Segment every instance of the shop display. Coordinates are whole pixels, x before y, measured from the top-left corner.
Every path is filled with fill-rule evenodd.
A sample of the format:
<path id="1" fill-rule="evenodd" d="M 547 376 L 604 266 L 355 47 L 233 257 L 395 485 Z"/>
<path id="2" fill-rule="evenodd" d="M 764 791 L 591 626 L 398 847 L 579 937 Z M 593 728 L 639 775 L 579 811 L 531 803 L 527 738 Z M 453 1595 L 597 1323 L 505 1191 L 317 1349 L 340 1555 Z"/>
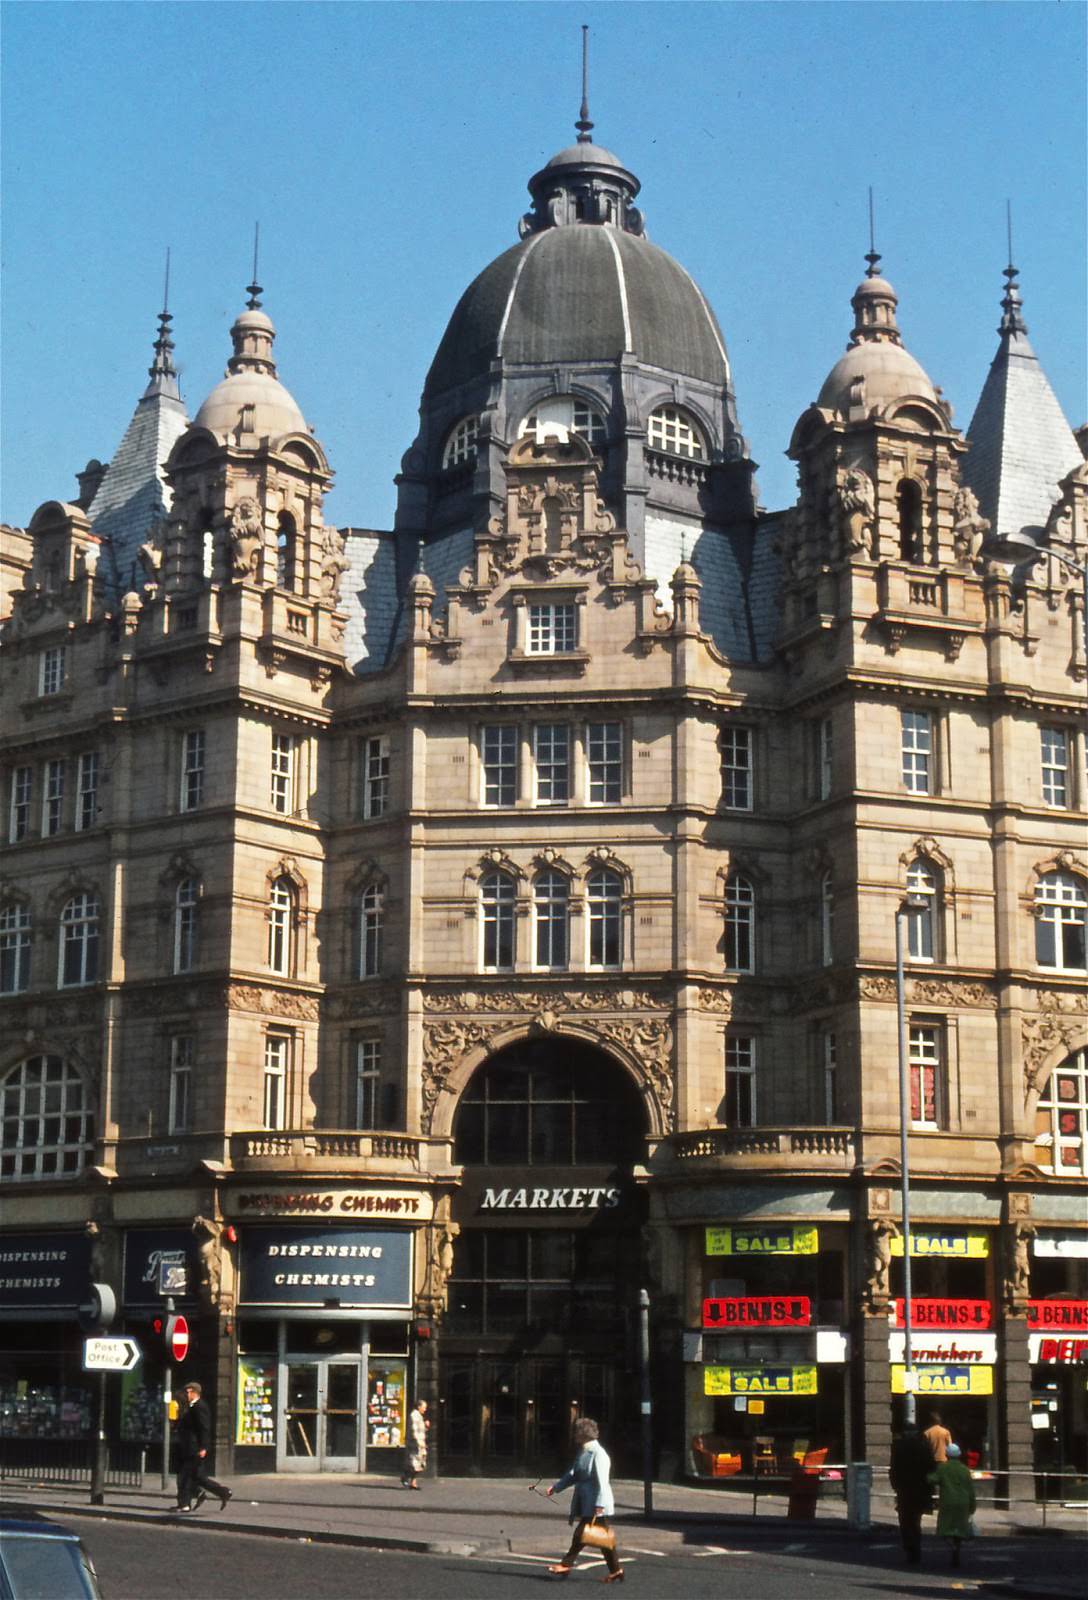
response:
<path id="1" fill-rule="evenodd" d="M 148 1385 L 138 1380 L 136 1374 L 124 1374 L 121 1427 L 121 1438 L 126 1441 L 145 1443 L 161 1441 L 163 1426 L 163 1393 L 161 1385 Z"/>
<path id="2" fill-rule="evenodd" d="M 19 1380 L 0 1389 L 0 1436 L 42 1439 L 77 1439 L 89 1436 L 91 1428 L 91 1394 L 82 1388 L 29 1384 L 26 1380 Z"/>
<path id="3" fill-rule="evenodd" d="M 275 1411 L 274 1407 L 276 1366 L 275 1360 L 249 1356 L 238 1358 L 238 1404 L 236 1445 L 272 1446 L 275 1442 Z"/>
<path id="4" fill-rule="evenodd" d="M 406 1361 L 372 1361 L 368 1368 L 367 1423 L 367 1445 L 372 1448 L 399 1448 L 404 1440 L 406 1424 Z"/>

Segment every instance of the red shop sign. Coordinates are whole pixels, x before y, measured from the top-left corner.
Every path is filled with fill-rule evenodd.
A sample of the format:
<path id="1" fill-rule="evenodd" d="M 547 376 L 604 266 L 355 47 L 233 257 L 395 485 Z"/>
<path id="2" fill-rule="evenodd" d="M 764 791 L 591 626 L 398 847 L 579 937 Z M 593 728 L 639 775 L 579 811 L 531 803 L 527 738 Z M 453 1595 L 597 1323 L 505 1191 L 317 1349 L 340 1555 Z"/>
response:
<path id="1" fill-rule="evenodd" d="M 1047 1330 L 1056 1329 L 1080 1331 L 1088 1331 L 1088 1300 L 1029 1300 L 1027 1308 L 1027 1326 L 1033 1330 Z"/>
<path id="2" fill-rule="evenodd" d="M 988 1300 L 914 1297 L 912 1303 L 911 1328 L 940 1330 L 951 1329 L 988 1330 L 992 1324 L 992 1306 Z M 900 1298 L 895 1301 L 895 1326 L 904 1327 L 904 1300 Z"/>
<path id="3" fill-rule="evenodd" d="M 809 1326 L 811 1322 L 811 1302 L 808 1296 L 770 1296 L 766 1297 L 750 1297 L 708 1298 L 703 1301 L 703 1327 L 713 1329 L 727 1329 L 775 1326 Z"/>

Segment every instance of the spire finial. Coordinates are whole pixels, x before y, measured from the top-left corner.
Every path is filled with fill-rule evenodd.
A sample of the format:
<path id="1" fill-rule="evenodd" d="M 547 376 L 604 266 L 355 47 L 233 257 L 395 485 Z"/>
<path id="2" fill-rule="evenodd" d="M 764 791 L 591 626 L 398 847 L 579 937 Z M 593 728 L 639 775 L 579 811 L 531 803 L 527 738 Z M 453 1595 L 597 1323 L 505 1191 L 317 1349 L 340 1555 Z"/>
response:
<path id="1" fill-rule="evenodd" d="M 260 295 L 264 292 L 258 281 L 259 220 L 255 224 L 252 281 L 247 287 L 247 293 L 249 297 L 246 303 L 248 309 L 258 309 L 261 305 Z"/>
<path id="2" fill-rule="evenodd" d="M 1006 282 L 1002 303 L 1003 314 L 998 332 L 1002 334 L 1011 333 L 1026 334 L 1028 330 L 1022 315 L 1022 301 L 1018 281 L 1018 269 L 1013 263 L 1011 209 L 1011 201 L 1007 200 L 1006 205 L 1008 264 L 1003 272 Z"/>
<path id="3" fill-rule="evenodd" d="M 579 116 L 575 125 L 578 131 L 578 143 L 590 143 L 590 133 L 594 125 L 589 117 L 588 100 L 588 25 L 582 25 L 582 97 Z"/>
<path id="4" fill-rule="evenodd" d="M 864 258 L 868 262 L 867 277 L 873 277 L 879 276 L 879 265 L 882 257 L 875 249 L 874 199 L 872 186 L 869 186 L 868 193 L 869 227 L 869 251 Z"/>
<path id="5" fill-rule="evenodd" d="M 171 353 L 175 347 L 170 335 L 171 315 L 168 310 L 170 261 L 170 250 L 167 246 L 163 298 L 163 308 L 158 317 L 159 328 L 154 344 L 154 360 L 148 371 L 151 381 L 145 394 L 167 392 L 177 394 L 177 373 L 172 361 Z"/>

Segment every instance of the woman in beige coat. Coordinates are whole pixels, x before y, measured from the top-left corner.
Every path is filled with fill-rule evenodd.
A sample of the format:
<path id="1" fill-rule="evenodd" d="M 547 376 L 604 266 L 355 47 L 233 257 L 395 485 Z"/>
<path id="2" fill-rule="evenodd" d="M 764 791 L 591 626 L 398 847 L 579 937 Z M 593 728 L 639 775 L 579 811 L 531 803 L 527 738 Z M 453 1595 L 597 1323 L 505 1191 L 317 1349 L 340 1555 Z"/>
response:
<path id="1" fill-rule="evenodd" d="M 417 1479 L 418 1474 L 425 1470 L 427 1457 L 427 1427 L 426 1414 L 429 1403 L 424 1399 L 417 1399 L 409 1414 L 407 1428 L 407 1439 L 402 1484 L 409 1489 L 416 1490 L 420 1488 Z"/>

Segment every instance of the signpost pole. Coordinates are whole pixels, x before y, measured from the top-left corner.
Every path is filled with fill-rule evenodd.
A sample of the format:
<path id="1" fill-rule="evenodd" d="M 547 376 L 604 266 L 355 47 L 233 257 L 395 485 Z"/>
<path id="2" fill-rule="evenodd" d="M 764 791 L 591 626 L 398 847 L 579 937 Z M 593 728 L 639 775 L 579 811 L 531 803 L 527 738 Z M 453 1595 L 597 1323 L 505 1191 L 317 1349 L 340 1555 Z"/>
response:
<path id="1" fill-rule="evenodd" d="M 904 1348 L 904 1424 L 909 1429 L 916 1425 L 915 1377 L 912 1346 L 912 1282 L 909 1149 L 908 1141 L 911 1107 L 908 1042 L 905 996 L 904 953 L 904 924 L 911 908 L 909 901 L 897 908 L 895 919 L 896 983 L 899 1085 L 901 1224 L 903 1251 Z"/>
<path id="2" fill-rule="evenodd" d="M 169 1347 L 164 1338 L 164 1346 L 166 1350 L 166 1364 L 164 1370 L 163 1401 L 163 1425 L 161 1479 L 161 1487 L 164 1492 L 170 1488 L 170 1445 L 172 1394 L 172 1366 L 169 1356 Z M 174 1300 L 169 1295 L 164 1301 L 164 1331 L 168 1318 L 174 1313 Z"/>
<path id="3" fill-rule="evenodd" d="M 104 1500 L 107 1454 L 106 1421 L 107 1386 L 107 1373 L 105 1369 L 98 1371 L 97 1378 L 95 1432 L 93 1452 L 90 1498 L 91 1505 L 102 1505 Z"/>
<path id="4" fill-rule="evenodd" d="M 639 1294 L 639 1341 L 641 1392 L 641 1427 L 642 1439 L 644 1516 L 649 1519 L 653 1511 L 652 1406 L 650 1372 L 649 1318 L 650 1298 L 646 1288 L 641 1288 Z"/>

